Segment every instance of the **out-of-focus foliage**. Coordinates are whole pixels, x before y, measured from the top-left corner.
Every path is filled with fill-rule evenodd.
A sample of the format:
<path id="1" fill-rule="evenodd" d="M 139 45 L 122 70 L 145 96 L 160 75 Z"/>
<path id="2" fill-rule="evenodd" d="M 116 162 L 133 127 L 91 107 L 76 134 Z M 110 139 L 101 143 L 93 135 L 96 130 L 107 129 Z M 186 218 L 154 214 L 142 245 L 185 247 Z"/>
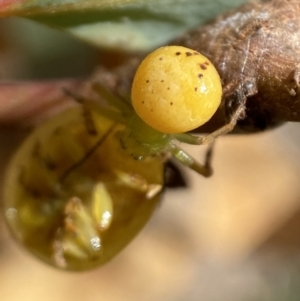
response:
<path id="1" fill-rule="evenodd" d="M 215 16 L 219 13 L 230 8 L 245 2 L 245 0 L 224 0 L 222 1 L 200 0 L 113 0 L 109 1 L 105 0 L 63 0 L 49 1 L 45 0 L 9 1 L 0 0 L 0 16 L 24 16 L 57 28 L 64 29 L 79 38 L 97 46 L 102 47 L 122 49 L 128 51 L 144 51 L 160 45 L 191 28 Z"/>

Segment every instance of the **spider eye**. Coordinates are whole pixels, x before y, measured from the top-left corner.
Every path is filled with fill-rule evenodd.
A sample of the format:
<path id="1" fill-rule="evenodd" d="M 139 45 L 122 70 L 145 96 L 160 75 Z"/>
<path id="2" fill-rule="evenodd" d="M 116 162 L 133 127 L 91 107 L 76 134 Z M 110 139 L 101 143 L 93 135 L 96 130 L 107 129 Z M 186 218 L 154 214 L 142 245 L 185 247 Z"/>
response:
<path id="1" fill-rule="evenodd" d="M 213 115 L 220 104 L 222 95 L 222 88 L 219 75 L 212 63 L 203 55 L 191 49 L 179 46 L 168 46 L 157 49 L 144 59 L 137 70 L 133 81 L 131 98 L 133 106 L 139 116 L 149 125 L 159 131 L 167 133 L 179 133 L 188 131 L 196 128 L 207 122 Z"/>

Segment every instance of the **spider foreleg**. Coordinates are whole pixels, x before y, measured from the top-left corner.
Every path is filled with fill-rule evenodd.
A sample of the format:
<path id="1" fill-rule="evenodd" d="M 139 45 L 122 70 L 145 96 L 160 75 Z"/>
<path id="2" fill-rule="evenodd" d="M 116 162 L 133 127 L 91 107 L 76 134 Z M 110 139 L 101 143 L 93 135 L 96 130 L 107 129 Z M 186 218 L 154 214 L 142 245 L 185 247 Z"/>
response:
<path id="1" fill-rule="evenodd" d="M 211 165 L 213 150 L 213 145 L 214 144 L 210 145 L 206 153 L 205 159 L 205 163 L 203 164 L 202 164 L 198 162 L 191 156 L 180 148 L 174 145 L 172 145 L 171 152 L 174 158 L 180 162 L 181 163 L 205 177 L 210 177 L 212 174 L 212 169 Z"/>

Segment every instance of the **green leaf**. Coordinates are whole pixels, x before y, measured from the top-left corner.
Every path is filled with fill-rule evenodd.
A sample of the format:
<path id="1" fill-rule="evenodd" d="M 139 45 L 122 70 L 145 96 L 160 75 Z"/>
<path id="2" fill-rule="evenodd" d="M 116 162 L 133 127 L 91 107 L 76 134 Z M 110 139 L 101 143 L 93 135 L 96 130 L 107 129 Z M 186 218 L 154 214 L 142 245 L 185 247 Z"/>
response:
<path id="1" fill-rule="evenodd" d="M 18 16 L 31 14 L 50 13 L 55 13 L 64 11 L 92 9 L 102 9 L 114 7 L 118 5 L 123 4 L 137 2 L 140 0 L 0 0 L 0 16 L 7 16 L 18 15 Z"/>
<path id="2" fill-rule="evenodd" d="M 0 11 L 0 15 L 22 15 L 42 23 L 55 27 L 66 30 L 75 36 L 98 47 L 115 48 L 130 51 L 146 51 L 165 43 L 175 37 L 183 33 L 187 30 L 215 16 L 219 13 L 230 8 L 245 2 L 245 0 L 214 0 L 123 0 L 92 0 L 88 1 L 80 0 L 51 0 L 12 1 L 9 5 L 1 4 L 8 1 L 0 0 Z"/>

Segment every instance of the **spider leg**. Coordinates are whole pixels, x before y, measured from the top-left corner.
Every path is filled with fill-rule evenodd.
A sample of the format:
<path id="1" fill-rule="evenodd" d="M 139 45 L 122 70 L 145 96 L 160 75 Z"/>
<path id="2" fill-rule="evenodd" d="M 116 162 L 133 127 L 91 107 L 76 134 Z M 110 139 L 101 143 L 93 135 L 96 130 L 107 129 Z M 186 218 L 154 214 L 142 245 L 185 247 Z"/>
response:
<path id="1" fill-rule="evenodd" d="M 98 90 L 96 91 L 103 100 L 107 101 L 109 106 L 106 105 L 98 99 L 92 99 L 84 97 L 74 92 L 64 88 L 65 93 L 69 96 L 76 102 L 82 106 L 83 110 L 83 116 L 86 124 L 87 132 L 92 135 L 98 135 L 97 130 L 93 120 L 92 111 L 114 121 L 120 123 L 126 123 L 126 118 L 124 112 L 121 110 L 119 110 L 119 106 L 115 105 L 115 100 L 119 98 L 115 96 L 110 92 L 100 85 L 98 85 Z M 123 102 L 120 98 L 119 102 Z"/>
<path id="2" fill-rule="evenodd" d="M 229 122 L 220 128 L 210 134 L 203 137 L 199 137 L 199 144 L 210 144 L 214 142 L 216 138 L 222 135 L 224 135 L 228 133 L 233 130 L 239 118 L 245 114 L 245 104 L 243 103 L 241 103 L 237 108 L 231 117 Z"/>
<path id="3" fill-rule="evenodd" d="M 205 163 L 203 164 L 202 164 L 198 162 L 192 157 L 187 153 L 177 146 L 173 145 L 171 146 L 171 150 L 170 150 L 174 158 L 180 162 L 181 163 L 205 177 L 210 177 L 212 174 L 212 169 L 211 164 L 213 152 L 213 148 L 214 144 L 211 144 L 208 149 L 206 153 L 205 159 Z"/>
<path id="4" fill-rule="evenodd" d="M 213 143 L 218 136 L 224 135 L 233 130 L 239 118 L 245 114 L 245 105 L 244 103 L 240 103 L 240 104 L 232 115 L 229 122 L 220 128 L 213 132 L 205 136 L 201 136 L 201 137 L 194 135 L 185 133 L 181 134 L 175 134 L 174 136 L 178 141 L 190 144 L 198 145 L 209 144 Z"/>
<path id="5" fill-rule="evenodd" d="M 87 100 L 87 99 L 79 95 L 78 94 L 66 89 L 64 89 L 65 94 L 71 97 L 71 98 L 82 106 L 82 112 L 86 127 L 87 131 L 90 135 L 96 136 L 98 133 L 92 116 L 91 109 Z"/>
<path id="6" fill-rule="evenodd" d="M 118 96 L 113 93 L 107 89 L 100 83 L 98 82 L 94 82 L 91 87 L 99 95 L 105 100 L 106 100 L 108 104 L 116 109 L 117 109 L 127 115 L 131 115 L 132 113 L 132 109 L 131 102 L 125 99 L 124 97 Z"/>

